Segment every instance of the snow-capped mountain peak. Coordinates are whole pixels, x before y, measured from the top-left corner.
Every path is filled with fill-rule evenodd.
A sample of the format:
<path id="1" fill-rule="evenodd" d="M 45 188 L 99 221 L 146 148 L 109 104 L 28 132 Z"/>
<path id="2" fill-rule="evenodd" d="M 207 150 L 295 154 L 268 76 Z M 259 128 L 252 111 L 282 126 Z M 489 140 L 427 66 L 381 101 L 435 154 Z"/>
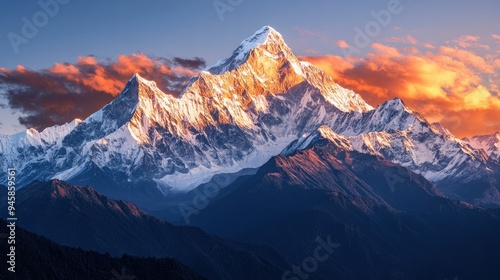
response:
<path id="1" fill-rule="evenodd" d="M 396 97 L 384 103 L 382 108 L 392 108 L 398 110 L 403 110 L 409 113 L 410 113 L 414 112 L 408 107 L 406 105 L 402 99 Z"/>
<path id="2" fill-rule="evenodd" d="M 269 26 L 265 26 L 246 39 L 237 47 L 229 58 L 221 60 L 213 66 L 207 68 L 206 71 L 216 75 L 220 75 L 224 73 L 232 70 L 245 63 L 255 49 L 259 49 L 263 50 L 265 55 L 276 58 L 281 56 L 294 57 L 290 48 L 288 47 L 281 34 Z"/>
<path id="3" fill-rule="evenodd" d="M 156 82 L 148 80 L 144 78 L 137 73 L 135 73 L 125 86 L 125 90 L 120 94 L 123 95 L 129 93 L 129 94 L 136 95 L 138 99 L 143 98 L 156 98 L 156 94 L 163 93 L 157 86 Z M 130 88 L 131 90 L 127 90 Z M 137 90 L 133 89 L 137 88 Z M 164 94 L 160 94 L 160 96 Z"/>
<path id="4" fill-rule="evenodd" d="M 84 143 L 86 141 L 99 139 L 112 133 L 126 124 L 131 123 L 132 125 L 153 119 L 157 116 L 159 107 L 153 106 L 161 100 L 170 98 L 175 100 L 175 97 L 165 94 L 159 89 L 154 81 L 150 81 L 145 79 L 136 73 L 127 83 L 123 91 L 117 98 L 107 105 L 84 120 L 81 125 L 71 132 L 65 140 L 67 144 L 72 143 L 73 145 L 78 142 Z"/>
<path id="5" fill-rule="evenodd" d="M 286 44 L 281 34 L 271 27 L 269 26 L 264 26 L 253 34 L 253 35 L 243 41 L 240 45 L 237 50 L 240 50 L 244 52 L 247 52 L 263 44 L 275 44 L 279 45 L 286 46 Z"/>

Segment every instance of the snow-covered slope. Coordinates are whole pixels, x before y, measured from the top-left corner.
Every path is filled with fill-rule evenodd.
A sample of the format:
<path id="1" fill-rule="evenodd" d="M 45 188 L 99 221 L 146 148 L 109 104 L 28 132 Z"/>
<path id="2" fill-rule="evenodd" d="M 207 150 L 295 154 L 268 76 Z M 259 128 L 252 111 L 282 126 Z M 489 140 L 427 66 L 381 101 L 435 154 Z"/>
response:
<path id="1" fill-rule="evenodd" d="M 23 174 L 16 179 L 21 179 L 21 183 L 27 183 L 36 178 L 46 178 L 45 174 L 46 166 L 42 163 L 51 162 L 56 166 L 60 166 L 61 159 L 64 155 L 61 149 L 63 139 L 76 127 L 81 123 L 81 120 L 76 119 L 69 123 L 59 126 L 49 127 L 40 132 L 34 129 L 30 129 L 13 135 L 0 135 L 0 166 L 5 170 L 9 167 L 14 167 Z M 2 183 L 6 182 L 7 178 L 2 178 Z M 30 179 L 22 181 L 23 176 Z M 36 164 L 37 168 L 26 168 L 29 167 L 34 167 Z"/>
<path id="2" fill-rule="evenodd" d="M 490 135 L 485 135 L 475 136 L 470 139 L 466 138 L 462 139 L 476 149 L 480 149 L 486 152 L 491 159 L 500 161 L 500 131 Z"/>
<path id="3" fill-rule="evenodd" d="M 15 150 L 27 148 L 34 146 L 38 146 L 43 148 L 47 148 L 60 143 L 64 137 L 78 125 L 82 121 L 78 119 L 74 119 L 71 123 L 67 123 L 60 126 L 58 125 L 44 129 L 43 131 L 39 132 L 35 129 L 31 129 L 12 135 L 0 135 L 0 154 L 2 155 L 9 156 L 15 154 Z M 11 158 L 7 157 L 7 161 L 13 160 Z"/>
<path id="4" fill-rule="evenodd" d="M 463 141 L 457 138 L 438 124 L 430 124 L 419 114 L 414 112 L 405 105 L 402 100 L 396 98 L 381 105 L 374 110 L 361 114 L 347 114 L 332 127 L 335 132 L 349 137 L 356 150 L 376 154 L 421 174 L 431 181 L 436 182 L 453 177 L 468 176 L 467 172 L 458 167 L 462 164 L 475 166 L 486 163 L 487 157 L 484 153 L 471 147 Z"/>

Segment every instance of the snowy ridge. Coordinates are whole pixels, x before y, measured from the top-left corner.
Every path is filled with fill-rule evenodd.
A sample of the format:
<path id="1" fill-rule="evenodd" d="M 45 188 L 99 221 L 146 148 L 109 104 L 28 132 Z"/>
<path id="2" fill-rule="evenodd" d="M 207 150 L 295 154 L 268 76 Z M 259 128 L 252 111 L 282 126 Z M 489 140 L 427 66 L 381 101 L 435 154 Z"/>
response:
<path id="1" fill-rule="evenodd" d="M 368 104 L 356 93 L 351 90 L 346 89 L 335 83 L 333 79 L 320 69 L 307 62 L 300 61 L 300 66 L 305 76 L 305 79 L 312 85 L 321 91 L 326 100 L 332 104 L 334 104 L 341 110 L 345 112 L 350 112 L 354 111 L 359 112 L 365 112 L 375 109 Z"/>
<path id="2" fill-rule="evenodd" d="M 44 146 L 51 145 L 61 141 L 69 132 L 83 121 L 76 119 L 71 122 L 61 125 L 57 125 L 50 127 L 48 127 L 40 132 L 33 128 L 27 130 L 13 135 L 0 135 L 0 140 L 2 144 L 0 147 L 0 153 L 5 153 L 9 150 L 5 147 L 8 147 L 7 142 L 10 144 L 17 143 L 18 147 L 23 146 L 37 146 L 35 145 Z"/>
<path id="3" fill-rule="evenodd" d="M 420 115 L 412 111 L 405 105 L 401 99 L 396 98 L 385 102 L 374 109 L 364 112 L 349 112 L 348 114 L 342 115 L 335 121 L 335 125 L 331 126 L 336 133 L 349 136 L 357 135 L 370 132 L 375 132 L 397 130 L 404 130 L 410 128 L 416 132 L 426 132 L 430 131 L 429 123 Z"/>
<path id="4" fill-rule="evenodd" d="M 449 138 L 453 138 L 455 137 L 449 130 L 444 127 L 439 123 L 436 122 L 431 124 L 431 128 L 435 133 L 440 134 L 444 136 Z"/>
<path id="5" fill-rule="evenodd" d="M 72 130 L 83 121 L 76 119 L 71 122 L 66 124 L 49 127 L 40 132 L 32 128 L 22 132 L 12 135 L 0 135 L 0 160 L 4 165 L 9 164 L 19 166 L 15 163 L 19 163 L 17 157 L 30 156 L 26 154 L 37 151 L 30 151 L 32 147 L 38 147 L 44 150 L 49 151 L 60 145 L 65 136 L 69 134 Z M 45 158 L 49 158 L 50 151 L 48 154 L 43 156 Z"/>
<path id="6" fill-rule="evenodd" d="M 359 128 L 352 124 L 358 123 L 355 118 L 350 126 L 332 125 L 333 129 L 325 126 L 320 127 L 317 131 L 294 142 L 281 152 L 286 155 L 312 147 L 322 139 L 326 139 L 347 150 L 353 150 L 378 156 L 408 168 L 422 175 L 432 182 L 438 183 L 444 180 L 457 179 L 468 181 L 476 179 L 478 169 L 484 171 L 488 170 L 487 159 L 481 151 L 473 148 L 463 141 L 447 133 L 436 133 L 435 124 L 431 125 L 419 116 L 413 116 L 399 100 L 393 100 L 385 103 L 371 112 L 367 112 L 361 117 L 363 126 Z M 400 125 L 395 126 L 391 119 L 401 121 Z M 393 116 L 388 120 L 386 116 Z M 382 112 L 380 108 L 386 108 Z"/>
<path id="7" fill-rule="evenodd" d="M 416 131 L 414 125 L 402 130 L 389 130 L 375 131 L 347 136 L 337 134 L 334 129 L 323 126 L 316 131 L 293 142 L 281 153 L 287 155 L 292 155 L 298 151 L 313 148 L 317 145 L 325 145 L 326 141 L 346 151 L 356 151 L 361 153 L 374 155 L 407 168 L 431 181 L 447 196 L 469 202 L 476 205 L 495 206 L 500 205 L 500 188 L 498 180 L 500 176 L 500 166 L 497 161 L 489 159 L 485 152 L 474 148 L 466 142 L 449 135 L 436 132 L 430 124 L 425 124 Z M 492 139 L 491 135 L 481 139 Z"/>
<path id="8" fill-rule="evenodd" d="M 485 151 L 490 158 L 496 160 L 500 161 L 500 131 L 490 135 L 485 135 L 475 136 L 470 139 L 465 138 L 464 141 L 472 146 L 473 148 Z"/>
<path id="9" fill-rule="evenodd" d="M 328 126 L 322 125 L 315 131 L 308 135 L 304 135 L 300 138 L 290 143 L 286 148 L 282 150 L 281 154 L 286 155 L 291 155 L 298 151 L 308 149 L 313 147 L 318 144 L 319 141 L 324 140 L 334 143 L 338 146 L 348 151 L 352 151 L 353 149 L 352 145 L 348 137 L 343 136 L 336 133 Z"/>

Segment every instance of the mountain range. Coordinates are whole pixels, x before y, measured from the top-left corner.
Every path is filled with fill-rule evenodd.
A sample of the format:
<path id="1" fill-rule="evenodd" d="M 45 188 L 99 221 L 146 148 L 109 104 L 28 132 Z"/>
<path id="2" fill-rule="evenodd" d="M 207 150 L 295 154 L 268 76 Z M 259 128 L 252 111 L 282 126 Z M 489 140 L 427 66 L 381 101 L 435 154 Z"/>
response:
<path id="1" fill-rule="evenodd" d="M 213 279 L 456 279 L 498 279 L 500 255 L 500 133 L 460 139 L 438 123 L 431 123 L 396 97 L 373 108 L 358 94 L 339 85 L 322 70 L 297 58 L 276 30 L 266 25 L 241 43 L 231 55 L 193 77 L 179 97 L 164 93 L 155 83 L 135 74 L 116 99 L 85 119 L 47 128 L 40 132 L 32 128 L 14 135 L 0 135 L 0 167 L 16 167 L 16 205 L 20 227 L 56 242 L 48 247 L 71 246 L 99 252 L 73 251 L 68 255 L 96 255 L 108 262 L 123 263 L 127 254 L 135 256 L 130 268 L 150 258 L 160 258 L 159 263 L 168 263 L 182 274 Z M 0 205 L 6 207 L 6 198 L 2 198 Z M 39 238 L 27 233 L 29 240 Z M 0 184 L 7 184 L 6 178 L 1 178 Z M 159 269 L 152 261 L 152 271 Z"/>
<path id="2" fill-rule="evenodd" d="M 31 129 L 16 135 L 0 135 L 0 155 L 2 167 L 15 166 L 23 175 L 19 183 L 25 185 L 36 179 L 61 179 L 81 185 L 90 185 L 110 196 L 139 202 L 138 198 L 155 199 L 165 197 L 172 193 L 189 191 L 220 173 L 236 173 L 247 168 L 258 168 L 294 140 L 305 138 L 321 125 L 326 125 L 338 134 L 348 136 L 353 143 L 353 149 L 379 155 L 393 162 L 409 168 L 436 184 L 442 192 L 452 197 L 480 205 L 496 205 L 500 203 L 498 150 L 498 134 L 461 140 L 439 125 L 427 122 L 424 117 L 405 106 L 401 100 L 396 99 L 372 108 L 357 94 L 338 85 L 319 68 L 297 59 L 278 32 L 266 26 L 241 43 L 231 56 L 206 69 L 192 79 L 179 97 L 163 93 L 153 81 L 148 81 L 136 74 L 116 99 L 83 121 L 77 120 L 64 125 L 47 128 L 41 132 Z"/>
<path id="3" fill-rule="evenodd" d="M 498 265 L 500 258 L 500 217 L 498 211 L 482 209 L 467 203 L 448 199 L 431 183 L 422 176 L 378 156 L 351 150 L 347 138 L 337 134 L 326 126 L 322 126 L 305 141 L 294 141 L 281 154 L 271 158 L 252 175 L 240 176 L 220 192 L 203 211 L 190 217 L 192 225 L 200 227 L 175 226 L 150 216 L 131 203 L 109 199 L 91 188 L 74 186 L 59 180 L 45 182 L 35 181 L 18 191 L 16 202 L 18 222 L 20 226 L 61 244 L 110 254 L 116 257 L 128 254 L 140 257 L 172 258 L 210 279 L 290 279 L 306 277 L 312 279 L 450 279 L 495 279 L 500 273 Z M 319 245 L 326 249 L 311 268 L 305 261 L 314 255 Z M 5 190 L 0 201 L 7 201 Z M 148 261 L 155 270 L 156 263 Z"/>

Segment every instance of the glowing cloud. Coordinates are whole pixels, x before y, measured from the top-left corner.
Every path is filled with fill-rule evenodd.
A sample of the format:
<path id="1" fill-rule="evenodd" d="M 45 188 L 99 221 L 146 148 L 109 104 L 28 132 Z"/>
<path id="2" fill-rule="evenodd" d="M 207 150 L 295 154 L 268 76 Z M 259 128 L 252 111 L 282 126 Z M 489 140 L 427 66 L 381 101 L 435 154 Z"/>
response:
<path id="1" fill-rule="evenodd" d="M 349 48 L 349 44 L 345 41 L 344 40 L 340 40 L 336 42 L 336 45 L 339 46 L 339 47 L 344 49 Z"/>
<path id="2" fill-rule="evenodd" d="M 421 113 L 431 122 L 439 121 L 459 137 L 493 133 L 500 130 L 500 99 L 498 95 L 499 69 L 498 54 L 480 55 L 470 49 L 461 48 L 457 45 L 453 46 L 441 46 L 432 51 L 422 43 L 414 42 L 425 50 L 425 53 L 415 47 L 397 49 L 393 47 L 377 43 L 371 45 L 372 51 L 364 58 L 345 58 L 333 55 L 301 57 L 301 59 L 313 63 L 328 73 L 341 85 L 360 93 L 365 100 L 374 106 L 394 97 L 400 97 L 412 108 Z M 460 37 L 461 41 L 478 43 L 481 38 L 472 36 Z M 394 38 L 389 41 L 402 43 L 407 41 Z M 465 48 L 473 45 L 464 45 Z"/>

